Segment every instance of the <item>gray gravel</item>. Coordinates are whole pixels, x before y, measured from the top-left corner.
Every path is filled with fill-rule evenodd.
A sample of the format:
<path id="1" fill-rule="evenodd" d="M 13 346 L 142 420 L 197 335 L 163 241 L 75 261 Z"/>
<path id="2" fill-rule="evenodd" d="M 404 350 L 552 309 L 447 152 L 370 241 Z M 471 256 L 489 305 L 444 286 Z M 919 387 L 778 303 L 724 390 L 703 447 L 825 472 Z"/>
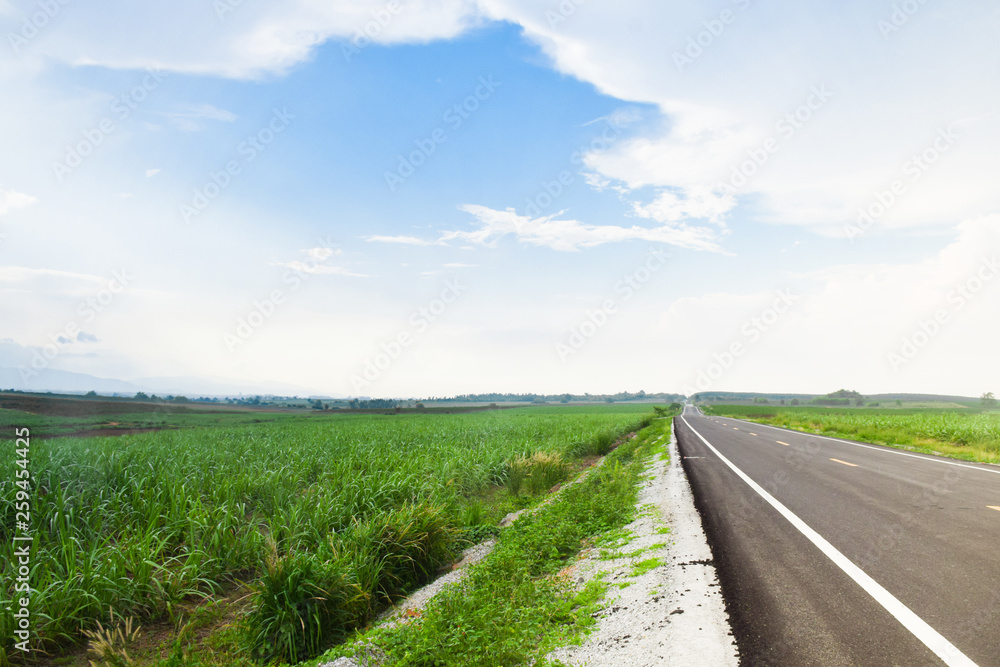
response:
<path id="1" fill-rule="evenodd" d="M 635 537 L 617 552 L 627 554 L 662 543 L 667 547 L 643 551 L 640 555 L 601 561 L 599 550 L 591 550 L 578 561 L 577 576 L 586 582 L 602 571 L 610 586 L 604 610 L 599 613 L 597 627 L 582 645 L 558 649 L 550 656 L 571 665 L 630 667 L 649 666 L 737 666 L 738 657 L 711 555 L 682 465 L 675 441 L 671 433 L 669 464 L 657 459 L 648 470 L 652 478 L 640 492 L 641 516 L 627 527 Z M 657 557 L 663 564 L 639 576 L 632 576 L 635 563 Z M 670 526 L 669 534 L 657 533 L 664 526 Z"/>
<path id="2" fill-rule="evenodd" d="M 467 572 L 465 568 L 481 560 L 492 551 L 496 543 L 496 539 L 491 539 L 465 549 L 460 560 L 452 566 L 452 570 L 416 591 L 399 604 L 385 612 L 379 617 L 379 621 L 384 621 L 389 624 L 394 624 L 402 616 L 409 612 L 422 609 L 426 603 L 446 586 L 457 583 L 463 579 Z"/>

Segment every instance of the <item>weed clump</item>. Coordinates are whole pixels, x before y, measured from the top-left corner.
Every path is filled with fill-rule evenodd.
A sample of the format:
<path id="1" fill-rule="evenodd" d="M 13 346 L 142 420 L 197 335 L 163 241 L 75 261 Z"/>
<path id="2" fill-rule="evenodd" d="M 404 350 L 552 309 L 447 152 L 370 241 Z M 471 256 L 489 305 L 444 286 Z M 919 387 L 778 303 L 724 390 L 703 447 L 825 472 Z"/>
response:
<path id="1" fill-rule="evenodd" d="M 569 465 L 560 455 L 543 452 L 537 452 L 530 457 L 520 457 L 512 460 L 508 463 L 505 481 L 505 486 L 512 495 L 518 496 L 525 490 L 531 494 L 539 494 L 547 491 L 567 478 L 569 471 Z"/>
<path id="2" fill-rule="evenodd" d="M 430 506 L 409 506 L 356 522 L 344 532 L 331 534 L 326 545 L 315 552 L 292 552 L 280 557 L 272 541 L 265 571 L 254 587 L 252 610 L 245 620 L 247 636 L 256 657 L 266 661 L 280 659 L 295 663 L 317 654 L 324 645 L 340 639 L 351 630 L 365 625 L 382 609 L 396 601 L 406 591 L 425 582 L 454 556 L 454 531 L 442 509 Z"/>

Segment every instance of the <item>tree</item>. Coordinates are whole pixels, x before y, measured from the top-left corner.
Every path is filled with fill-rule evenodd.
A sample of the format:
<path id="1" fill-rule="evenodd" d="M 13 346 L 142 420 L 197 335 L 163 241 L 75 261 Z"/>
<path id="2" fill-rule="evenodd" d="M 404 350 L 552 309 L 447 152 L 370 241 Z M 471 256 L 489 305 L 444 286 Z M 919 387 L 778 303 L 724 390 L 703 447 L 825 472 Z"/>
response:
<path id="1" fill-rule="evenodd" d="M 148 400 L 149 396 L 145 393 L 140 391 L 141 392 L 137 392 L 134 398 L 138 400 Z"/>
<path id="2" fill-rule="evenodd" d="M 800 405 L 800 401 L 796 398 L 792 398 L 789 405 L 796 406 Z"/>
<path id="3" fill-rule="evenodd" d="M 993 392 L 985 392 L 981 397 L 981 406 L 988 409 L 997 407 L 998 402 L 995 397 Z"/>
<path id="4" fill-rule="evenodd" d="M 85 397 L 96 397 L 99 395 L 93 390 L 89 390 L 85 395 Z"/>

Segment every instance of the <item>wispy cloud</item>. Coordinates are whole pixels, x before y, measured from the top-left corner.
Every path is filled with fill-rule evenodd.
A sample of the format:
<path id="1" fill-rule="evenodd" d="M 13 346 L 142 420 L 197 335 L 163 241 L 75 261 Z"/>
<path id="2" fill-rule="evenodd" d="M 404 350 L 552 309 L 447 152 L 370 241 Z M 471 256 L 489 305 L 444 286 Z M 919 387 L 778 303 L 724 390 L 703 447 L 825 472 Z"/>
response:
<path id="1" fill-rule="evenodd" d="M 150 178 L 156 175 L 161 172 L 161 169 L 157 168 L 152 168 L 154 169 L 146 169 L 145 174 L 146 178 Z"/>
<path id="2" fill-rule="evenodd" d="M 52 269 L 38 269 L 20 266 L 5 266 L 0 268 L 0 281 L 18 283 L 43 278 L 53 278 L 71 280 L 75 282 L 83 281 L 97 284 L 107 282 L 107 278 L 103 278 L 99 276 Z"/>
<path id="3" fill-rule="evenodd" d="M 390 237 L 381 236 L 367 237 L 369 241 L 400 243 L 423 246 L 448 244 L 453 241 L 461 241 L 483 246 L 493 246 L 504 237 L 513 236 L 520 242 L 566 252 L 576 251 L 605 244 L 639 240 L 707 251 L 722 251 L 717 244 L 718 233 L 712 229 L 682 224 L 662 224 L 654 227 L 587 224 L 576 220 L 558 219 L 562 212 L 549 216 L 534 218 L 517 214 L 514 209 L 496 210 L 485 206 L 468 204 L 458 207 L 476 218 L 476 228 L 471 230 L 446 231 L 436 240 L 426 240 L 408 236 Z"/>
<path id="4" fill-rule="evenodd" d="M 357 272 L 347 267 L 327 263 L 330 258 L 342 255 L 342 250 L 325 246 L 320 246 L 300 251 L 305 255 L 307 259 L 295 259 L 283 262 L 274 262 L 273 265 L 287 268 L 302 273 L 316 275 L 336 275 L 354 277 L 373 277 L 370 275 Z"/>
<path id="5" fill-rule="evenodd" d="M 387 243 L 422 246 L 441 245 L 441 241 L 435 241 L 417 238 L 417 237 L 401 235 L 397 236 L 374 235 L 362 238 L 365 240 L 373 242 Z"/>
<path id="6" fill-rule="evenodd" d="M 210 104 L 181 107 L 179 111 L 164 113 L 177 128 L 186 131 L 196 131 L 204 129 L 205 125 L 198 121 L 207 120 L 226 122 L 233 122 L 238 119 L 237 115 L 229 111 L 214 106 Z"/>

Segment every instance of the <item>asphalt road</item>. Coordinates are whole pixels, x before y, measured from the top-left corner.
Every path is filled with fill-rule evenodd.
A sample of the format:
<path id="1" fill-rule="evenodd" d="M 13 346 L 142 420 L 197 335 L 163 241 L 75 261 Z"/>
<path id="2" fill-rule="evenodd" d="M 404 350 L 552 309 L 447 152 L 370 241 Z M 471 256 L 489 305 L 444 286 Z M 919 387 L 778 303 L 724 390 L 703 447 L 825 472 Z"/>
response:
<path id="1" fill-rule="evenodd" d="M 675 422 L 679 448 L 712 549 L 744 665 L 1000 665 L 1000 467 L 968 463 L 794 432 L 732 419 L 708 417 L 689 406 Z"/>

